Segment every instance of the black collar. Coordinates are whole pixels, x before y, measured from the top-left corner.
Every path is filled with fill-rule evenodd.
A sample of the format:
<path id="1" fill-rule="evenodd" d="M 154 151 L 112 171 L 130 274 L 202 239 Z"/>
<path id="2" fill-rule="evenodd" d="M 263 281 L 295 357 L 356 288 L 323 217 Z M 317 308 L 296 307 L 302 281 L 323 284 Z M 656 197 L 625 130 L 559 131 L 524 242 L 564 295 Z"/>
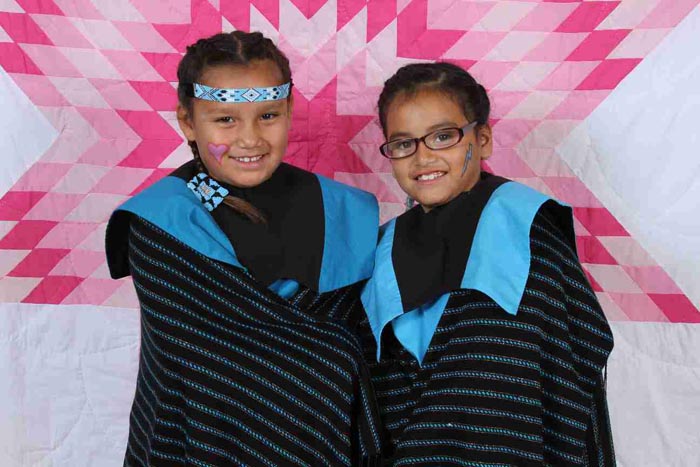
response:
<path id="1" fill-rule="evenodd" d="M 448 203 L 425 213 L 421 206 L 417 206 L 398 217 L 396 221 L 392 253 L 392 259 L 404 311 L 412 310 L 444 294 L 459 288 L 463 277 L 478 223 L 483 210 L 494 191 L 508 180 L 482 171 L 480 181 L 468 192 L 464 192 Z"/>
<path id="2" fill-rule="evenodd" d="M 322 193 L 318 179 L 313 173 L 282 163 L 269 180 L 253 188 L 238 188 L 218 181 L 231 195 L 244 199 L 264 214 L 267 224 L 255 224 L 243 215 L 222 203 L 210 212 L 218 225 L 230 240 L 241 263 L 263 284 L 268 285 L 279 279 L 292 279 L 314 290 L 318 290 L 323 256 L 325 225 Z M 196 165 L 192 160 L 171 174 L 188 182 L 197 172 Z"/>

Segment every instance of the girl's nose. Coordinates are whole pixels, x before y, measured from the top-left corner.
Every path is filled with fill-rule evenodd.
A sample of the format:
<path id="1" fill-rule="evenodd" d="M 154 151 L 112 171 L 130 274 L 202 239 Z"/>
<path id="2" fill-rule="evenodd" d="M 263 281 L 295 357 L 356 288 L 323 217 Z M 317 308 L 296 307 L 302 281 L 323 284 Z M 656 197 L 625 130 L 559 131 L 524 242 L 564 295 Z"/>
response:
<path id="1" fill-rule="evenodd" d="M 258 146 L 260 142 L 260 134 L 259 129 L 257 123 L 243 123 L 239 128 L 236 137 L 236 143 L 239 147 L 246 148 L 252 148 Z"/>

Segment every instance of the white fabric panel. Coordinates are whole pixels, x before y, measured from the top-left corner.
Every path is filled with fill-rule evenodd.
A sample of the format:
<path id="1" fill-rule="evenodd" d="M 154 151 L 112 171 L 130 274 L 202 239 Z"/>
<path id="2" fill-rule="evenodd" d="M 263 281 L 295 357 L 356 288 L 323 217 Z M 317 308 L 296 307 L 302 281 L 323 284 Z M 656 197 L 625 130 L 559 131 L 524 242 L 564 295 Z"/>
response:
<path id="1" fill-rule="evenodd" d="M 46 152 L 58 135 L 55 129 L 5 71 L 0 66 L 0 154 L 4 155 L 0 172 L 0 197 L 5 194 L 24 173 L 32 165 Z M 13 156 L 8 158 L 8 154 Z"/>
<path id="2" fill-rule="evenodd" d="M 134 391 L 138 360 L 139 318 L 137 310 L 100 307 L 5 304 L 0 307 L 0 437 L 0 467 L 71 466 L 108 467 L 121 466 L 128 428 L 128 415 Z M 697 467 L 700 463 L 700 325 L 657 323 L 616 322 L 612 324 L 616 342 L 608 368 L 608 395 L 619 466 L 624 467 L 662 466 Z"/>
<path id="3" fill-rule="evenodd" d="M 570 135 L 556 150 L 575 173 L 632 235 L 668 273 L 696 306 L 700 305 L 700 281 L 696 276 L 700 261 L 700 134 L 698 123 L 700 119 L 700 54 L 696 51 L 700 40 L 700 8 L 695 8 L 612 92 Z"/>
<path id="4" fill-rule="evenodd" d="M 116 467 L 122 465 L 128 430 L 128 415 L 133 397 L 138 363 L 139 317 L 138 310 L 88 306 L 1 304 L 0 309 L 0 410 L 0 467 L 23 466 L 72 466 Z"/>
<path id="5" fill-rule="evenodd" d="M 631 322 L 613 322 L 612 326 L 615 339 L 615 346 L 608 365 L 608 398 L 617 459 L 620 467 L 668 466 L 679 467 L 700 467 L 700 324 L 682 324 Z"/>

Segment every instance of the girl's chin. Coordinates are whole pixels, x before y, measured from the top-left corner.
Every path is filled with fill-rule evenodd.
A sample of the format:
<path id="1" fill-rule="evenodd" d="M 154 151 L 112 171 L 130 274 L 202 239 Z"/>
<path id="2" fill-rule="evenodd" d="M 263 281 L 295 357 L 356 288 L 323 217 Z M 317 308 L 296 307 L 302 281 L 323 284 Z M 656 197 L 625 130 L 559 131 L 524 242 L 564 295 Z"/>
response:
<path id="1" fill-rule="evenodd" d="M 267 166 L 264 166 L 257 170 L 238 170 L 234 167 L 228 167 L 222 171 L 221 176 L 222 181 L 239 188 L 249 188 L 259 185 L 269 179 L 274 171 Z"/>
<path id="2" fill-rule="evenodd" d="M 456 196 L 450 196 L 449 194 L 428 196 L 421 194 L 413 198 L 415 203 L 419 204 L 425 208 L 432 209 L 446 204 L 450 202 Z"/>

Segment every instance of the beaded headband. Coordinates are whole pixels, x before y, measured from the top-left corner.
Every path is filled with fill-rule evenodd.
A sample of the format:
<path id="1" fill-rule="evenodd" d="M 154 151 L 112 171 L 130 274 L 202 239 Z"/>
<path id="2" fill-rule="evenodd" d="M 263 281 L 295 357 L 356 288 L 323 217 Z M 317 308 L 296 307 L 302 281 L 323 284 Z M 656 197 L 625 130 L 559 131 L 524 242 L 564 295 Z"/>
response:
<path id="1" fill-rule="evenodd" d="M 246 88 L 237 88 L 225 89 L 215 88 L 194 82 L 188 89 L 188 96 L 200 99 L 225 103 L 245 103 L 260 102 L 280 100 L 287 98 L 290 91 L 291 84 L 289 82 L 278 86 Z"/>

